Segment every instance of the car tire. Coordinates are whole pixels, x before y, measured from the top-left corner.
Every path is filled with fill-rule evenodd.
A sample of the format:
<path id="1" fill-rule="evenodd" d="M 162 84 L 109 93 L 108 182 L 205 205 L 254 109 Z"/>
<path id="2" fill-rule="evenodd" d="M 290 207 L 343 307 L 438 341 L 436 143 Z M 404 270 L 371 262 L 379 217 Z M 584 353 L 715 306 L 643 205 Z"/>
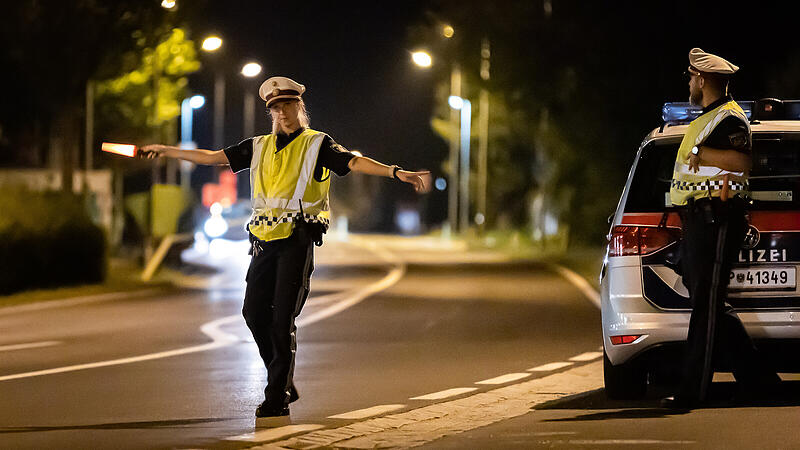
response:
<path id="1" fill-rule="evenodd" d="M 635 360 L 616 366 L 611 363 L 605 351 L 604 352 L 604 375 L 605 391 L 608 398 L 613 399 L 637 399 L 645 396 L 647 385 L 647 372 L 643 366 Z"/>

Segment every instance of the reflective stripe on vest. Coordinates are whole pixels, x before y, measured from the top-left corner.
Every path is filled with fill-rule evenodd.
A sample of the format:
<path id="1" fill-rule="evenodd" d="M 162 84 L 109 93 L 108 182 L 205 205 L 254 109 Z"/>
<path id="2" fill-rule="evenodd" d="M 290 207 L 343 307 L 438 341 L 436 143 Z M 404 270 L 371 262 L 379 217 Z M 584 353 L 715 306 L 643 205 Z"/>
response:
<path id="1" fill-rule="evenodd" d="M 702 115 L 690 123 L 679 148 L 676 158 L 672 180 L 670 187 L 670 202 L 675 205 L 685 205 L 689 198 L 697 198 L 721 195 L 725 176 L 729 178 L 729 189 L 737 194 L 748 195 L 748 184 L 746 174 L 742 172 L 733 172 L 711 166 L 701 166 L 698 172 L 691 172 L 688 162 L 692 147 L 702 145 L 706 139 L 720 122 L 726 118 L 733 116 L 740 118 L 747 126 L 750 133 L 749 123 L 744 112 L 736 102 L 730 101 Z"/>
<path id="2" fill-rule="evenodd" d="M 325 134 L 317 131 L 306 129 L 279 152 L 275 143 L 276 139 L 274 135 L 260 136 L 254 139 L 253 159 L 251 161 L 251 196 L 253 212 L 248 225 L 249 231 L 264 242 L 288 237 L 293 231 L 294 223 L 300 220 L 320 223 L 327 227 L 330 219 L 329 202 L 329 178 L 322 182 L 317 182 L 313 177 L 318 155 Z"/>

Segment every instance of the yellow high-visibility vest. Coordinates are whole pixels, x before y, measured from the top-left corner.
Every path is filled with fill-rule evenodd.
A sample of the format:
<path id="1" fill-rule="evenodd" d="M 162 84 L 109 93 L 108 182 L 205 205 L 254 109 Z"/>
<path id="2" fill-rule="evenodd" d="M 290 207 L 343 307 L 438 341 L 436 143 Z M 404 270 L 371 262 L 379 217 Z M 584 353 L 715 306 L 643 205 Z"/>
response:
<path id="1" fill-rule="evenodd" d="M 277 151 L 275 134 L 254 137 L 254 150 L 250 170 L 252 213 L 248 226 L 249 231 L 263 242 L 286 238 L 291 235 L 297 221 L 303 220 L 322 224 L 327 227 L 330 221 L 329 195 L 330 175 L 328 169 L 323 169 L 323 182 L 318 182 L 313 178 L 317 159 L 325 134 L 311 129 L 306 129 L 285 147 Z"/>
<path id="2" fill-rule="evenodd" d="M 728 176 L 728 184 L 732 195 L 748 195 L 749 188 L 746 173 L 742 172 L 732 172 L 711 166 L 701 166 L 698 172 L 690 172 L 688 163 L 691 150 L 694 146 L 700 146 L 722 120 L 730 116 L 737 116 L 747 125 L 749 134 L 749 122 L 743 110 L 736 102 L 731 100 L 710 111 L 706 112 L 690 123 L 679 148 L 675 163 L 670 192 L 670 200 L 673 205 L 686 205 L 689 198 L 719 197 L 723 188 L 724 176 Z"/>

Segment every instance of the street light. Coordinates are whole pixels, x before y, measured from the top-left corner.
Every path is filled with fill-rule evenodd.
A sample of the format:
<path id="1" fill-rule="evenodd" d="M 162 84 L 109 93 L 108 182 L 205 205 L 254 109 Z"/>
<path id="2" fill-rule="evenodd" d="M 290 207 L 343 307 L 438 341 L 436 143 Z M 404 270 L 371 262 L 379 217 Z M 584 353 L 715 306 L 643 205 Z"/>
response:
<path id="1" fill-rule="evenodd" d="M 446 38 L 452 38 L 454 34 L 454 29 L 452 26 L 448 25 L 444 25 L 442 28 L 442 35 Z"/>
<path id="2" fill-rule="evenodd" d="M 459 96 L 451 95 L 448 99 L 449 106 L 455 110 L 460 110 L 460 137 L 461 159 L 460 165 L 461 173 L 459 177 L 461 194 L 459 209 L 459 227 L 463 232 L 467 229 L 469 217 L 469 186 L 470 164 L 470 146 L 471 124 L 471 102 Z"/>
<path id="3" fill-rule="evenodd" d="M 262 69 L 261 65 L 255 62 L 249 62 L 242 67 L 241 72 L 245 77 L 251 78 L 256 76 L 261 73 Z"/>
<path id="4" fill-rule="evenodd" d="M 185 149 L 195 149 L 196 145 L 192 138 L 192 134 L 193 110 L 201 108 L 205 103 L 205 97 L 201 95 L 196 95 L 184 99 L 181 104 L 181 137 L 180 148 Z M 180 183 L 183 188 L 188 190 L 189 186 L 189 172 L 192 164 L 186 161 L 180 161 Z"/>
<path id="5" fill-rule="evenodd" d="M 197 109 L 201 107 L 205 104 L 205 97 L 201 95 L 196 95 L 189 98 L 189 106 L 193 109 Z"/>
<path id="6" fill-rule="evenodd" d="M 225 100 L 225 80 L 223 72 L 219 69 L 219 64 L 216 64 L 215 70 L 214 87 L 214 97 L 213 101 L 214 105 L 213 118 L 213 147 L 220 150 L 224 145 Z M 213 53 L 221 48 L 223 41 L 218 35 L 212 35 L 205 38 L 201 45 L 202 50 L 208 53 Z"/>
<path id="7" fill-rule="evenodd" d="M 416 65 L 420 67 L 427 68 L 432 65 L 432 58 L 430 54 L 424 51 L 420 50 L 421 51 L 416 51 L 412 53 L 412 60 Z"/>
<path id="8" fill-rule="evenodd" d="M 447 226 L 444 230 L 443 234 L 449 236 L 450 230 L 456 229 L 458 214 L 458 197 L 459 175 L 458 170 L 459 148 L 458 137 L 453 132 L 449 143 L 450 165 L 450 175 L 451 187 L 448 192 L 448 216 Z M 450 95 L 457 97 L 461 95 L 461 73 L 458 65 L 454 64 L 451 69 Z M 424 68 L 429 68 L 432 64 L 432 56 L 425 51 L 419 50 L 412 53 L 412 61 L 418 66 Z M 457 127 L 456 123 L 459 119 L 459 113 L 455 108 L 451 111 L 450 118 L 450 125 L 453 129 Z"/>
<path id="9" fill-rule="evenodd" d="M 254 89 L 249 83 L 245 86 L 244 93 L 243 116 L 244 134 L 244 138 L 251 137 L 254 133 L 254 123 L 255 97 L 253 93 Z M 262 67 L 258 62 L 248 62 L 241 68 L 241 74 L 248 79 L 255 77 L 261 73 Z"/>
<path id="10" fill-rule="evenodd" d="M 174 0 L 164 0 L 161 2 L 161 6 L 166 9 L 171 9 L 175 7 L 176 3 L 176 1 Z"/>
<path id="11" fill-rule="evenodd" d="M 217 50 L 221 47 L 222 43 L 222 39 L 217 36 L 213 35 L 204 39 L 200 47 L 205 51 L 209 52 L 213 52 Z"/>

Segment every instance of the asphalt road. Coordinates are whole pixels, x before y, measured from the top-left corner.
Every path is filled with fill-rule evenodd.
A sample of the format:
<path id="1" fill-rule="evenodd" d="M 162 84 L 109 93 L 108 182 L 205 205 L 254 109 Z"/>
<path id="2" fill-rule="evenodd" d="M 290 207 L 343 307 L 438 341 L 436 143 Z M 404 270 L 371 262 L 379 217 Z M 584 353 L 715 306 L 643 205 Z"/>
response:
<path id="1" fill-rule="evenodd" d="M 742 406 L 728 401 L 687 414 L 674 416 L 656 408 L 658 392 L 638 403 L 609 402 L 602 393 L 599 311 L 583 292 L 548 265 L 501 261 L 491 255 L 469 253 L 428 242 L 362 238 L 355 242 L 331 242 L 319 250 L 310 299 L 299 320 L 296 380 L 302 398 L 291 406 L 291 426 L 254 429 L 253 411 L 261 400 L 265 371 L 240 315 L 245 260 L 241 246 L 230 245 L 211 255 L 196 254 L 187 256 L 226 269 L 222 274 L 194 276 L 179 290 L 141 292 L 119 297 L 98 297 L 0 310 L 0 448 L 224 448 L 403 447 L 419 445 L 428 448 L 493 448 L 646 446 L 653 447 L 744 447 L 763 442 L 782 448 L 797 446 L 794 429 L 800 419 L 798 404 L 785 399 Z M 796 388 L 788 382 L 784 397 L 790 398 Z M 728 386 L 719 382 L 715 388 L 724 394 Z"/>

